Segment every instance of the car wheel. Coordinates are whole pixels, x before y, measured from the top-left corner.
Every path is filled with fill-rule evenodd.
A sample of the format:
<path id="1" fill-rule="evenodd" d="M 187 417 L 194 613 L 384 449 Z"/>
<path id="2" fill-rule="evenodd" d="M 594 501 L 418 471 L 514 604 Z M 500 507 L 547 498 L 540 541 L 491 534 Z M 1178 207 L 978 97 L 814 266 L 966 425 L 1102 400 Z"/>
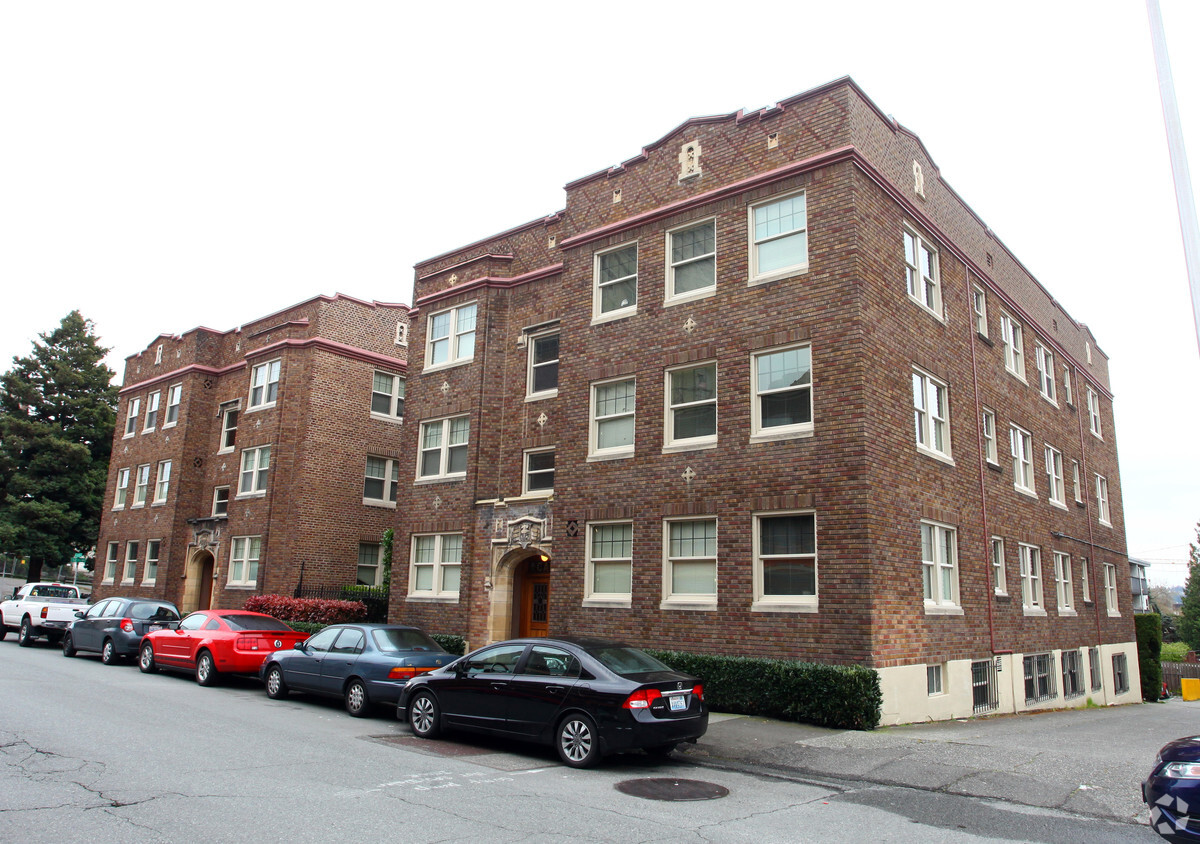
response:
<path id="1" fill-rule="evenodd" d="M 73 644 L 73 639 L 70 633 L 67 633 L 62 640 L 62 652 L 65 657 L 74 657 L 77 652 Z"/>
<path id="2" fill-rule="evenodd" d="M 288 694 L 288 688 L 284 679 L 281 667 L 276 664 L 269 667 L 265 679 L 265 687 L 268 697 L 272 699 L 284 699 Z"/>
<path id="3" fill-rule="evenodd" d="M 34 637 L 30 620 L 27 616 L 22 620 L 18 635 L 18 644 L 22 647 L 29 647 L 33 645 L 34 641 Z"/>
<path id="4" fill-rule="evenodd" d="M 106 665 L 114 665 L 118 660 L 118 656 L 115 649 L 115 645 L 111 639 L 105 639 L 102 646 L 101 657 L 102 663 Z"/>
<path id="5" fill-rule="evenodd" d="M 9 631 L 8 627 L 0 623 L 0 641 L 3 641 L 6 637 Z"/>
<path id="6" fill-rule="evenodd" d="M 440 714 L 438 704 L 432 694 L 425 692 L 416 694 L 410 703 L 409 710 L 410 714 L 409 719 L 413 733 L 419 737 L 430 739 L 435 738 L 441 733 Z"/>
<path id="7" fill-rule="evenodd" d="M 676 742 L 663 745 L 659 745 L 645 748 L 646 753 L 653 757 L 666 759 L 677 747 Z"/>
<path id="8" fill-rule="evenodd" d="M 153 648 L 150 643 L 144 643 L 140 649 L 138 665 L 141 672 L 146 673 L 154 673 L 157 669 L 155 661 Z"/>
<path id="9" fill-rule="evenodd" d="M 219 675 L 210 652 L 204 650 L 198 654 L 195 670 L 195 677 L 198 684 L 202 686 L 213 686 L 217 684 L 219 679 Z"/>
<path id="10" fill-rule="evenodd" d="M 560 722 L 556 735 L 555 745 L 560 759 L 568 766 L 578 768 L 590 767 L 598 761 L 600 754 L 598 737 L 594 721 L 589 717 L 581 713 L 571 713 Z"/>
<path id="11" fill-rule="evenodd" d="M 345 706 L 348 713 L 355 717 L 363 717 L 368 714 L 370 707 L 370 701 L 364 682 L 356 678 L 350 681 L 345 692 Z"/>

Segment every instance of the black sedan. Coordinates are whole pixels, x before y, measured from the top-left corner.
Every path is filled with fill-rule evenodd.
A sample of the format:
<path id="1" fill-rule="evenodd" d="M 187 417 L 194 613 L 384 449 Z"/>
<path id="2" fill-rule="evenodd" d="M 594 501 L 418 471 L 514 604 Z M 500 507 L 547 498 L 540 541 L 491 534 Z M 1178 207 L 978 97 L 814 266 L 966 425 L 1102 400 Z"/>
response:
<path id="1" fill-rule="evenodd" d="M 1175 740 L 1164 746 L 1158 753 L 1153 771 L 1142 784 L 1143 800 L 1151 809 L 1151 827 L 1167 841 L 1186 842 L 1200 842 L 1200 735 Z"/>
<path id="2" fill-rule="evenodd" d="M 343 698 L 347 712 L 356 717 L 367 715 L 374 704 L 395 704 L 406 682 L 417 675 L 447 664 L 455 658 L 420 629 L 406 625 L 364 624 L 332 624 L 289 650 L 274 652 L 263 664 L 260 674 L 269 697 L 279 699 L 294 691 Z"/>
<path id="3" fill-rule="evenodd" d="M 142 637 L 149 632 L 179 623 L 180 615 L 175 605 L 167 601 L 130 597 L 113 597 L 100 601 L 83 611 L 77 611 L 62 640 L 63 656 L 72 657 L 78 652 L 99 652 L 104 664 L 110 665 L 125 657 L 137 655 Z"/>
<path id="4" fill-rule="evenodd" d="M 570 767 L 593 766 L 603 755 L 637 749 L 666 756 L 681 742 L 694 742 L 706 733 L 708 716 L 699 679 L 674 670 L 640 650 L 618 642 L 593 638 L 565 637 L 551 639 L 521 639 L 502 642 L 477 650 L 443 668 L 416 677 L 405 686 L 398 703 L 397 718 L 408 721 L 417 737 L 434 738 L 444 729 L 461 729 L 523 739 L 554 746 L 561 760 Z"/>

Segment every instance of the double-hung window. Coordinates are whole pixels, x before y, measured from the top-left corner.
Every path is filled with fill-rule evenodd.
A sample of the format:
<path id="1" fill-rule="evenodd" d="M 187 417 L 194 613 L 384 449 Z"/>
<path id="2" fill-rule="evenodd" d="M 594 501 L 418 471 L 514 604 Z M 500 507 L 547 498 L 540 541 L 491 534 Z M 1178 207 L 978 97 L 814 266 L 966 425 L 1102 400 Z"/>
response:
<path id="1" fill-rule="evenodd" d="M 134 582 L 136 578 L 136 570 L 137 562 L 140 550 L 140 543 L 137 541 L 129 541 L 127 545 L 125 562 L 122 580 L 122 584 L 130 584 Z"/>
<path id="2" fill-rule="evenodd" d="M 1064 650 L 1061 654 L 1063 689 L 1063 697 L 1068 699 L 1080 696 L 1085 691 L 1081 667 L 1080 654 L 1077 650 Z"/>
<path id="3" fill-rule="evenodd" d="M 958 607 L 957 537 L 955 528 L 945 525 L 923 520 L 920 525 L 923 591 L 926 611 L 935 611 Z"/>
<path id="4" fill-rule="evenodd" d="M 102 582 L 110 584 L 114 582 L 115 578 L 116 569 L 119 557 L 119 543 L 115 542 L 108 542 L 105 566 Z"/>
<path id="5" fill-rule="evenodd" d="M 817 558 L 815 513 L 775 513 L 754 515 L 754 610 L 783 609 L 815 610 L 818 598 L 817 583 Z"/>
<path id="6" fill-rule="evenodd" d="M 470 416 L 458 416 L 429 421 L 421 423 L 420 434 L 419 479 L 432 479 L 465 477 L 467 467 L 470 430 Z"/>
<path id="7" fill-rule="evenodd" d="M 399 476 L 399 460 L 374 456 L 367 456 L 366 461 L 363 497 L 363 504 L 395 506 Z"/>
<path id="8" fill-rule="evenodd" d="M 1063 366 L 1063 380 L 1064 396 L 1065 402 L 1069 405 L 1073 405 L 1072 377 L 1070 368 L 1067 364 Z"/>
<path id="9" fill-rule="evenodd" d="M 256 585 L 261 553 L 261 536 L 244 536 L 232 538 L 228 576 L 228 585 L 233 586 L 245 586 L 252 587 Z"/>
<path id="10" fill-rule="evenodd" d="M 168 496 L 172 467 L 172 460 L 161 461 L 158 465 L 157 476 L 154 499 L 154 504 L 161 504 L 166 502 Z"/>
<path id="11" fill-rule="evenodd" d="M 147 586 L 154 585 L 156 581 L 161 547 L 161 540 L 156 539 L 147 541 L 147 548 L 145 565 L 142 585 Z"/>
<path id="12" fill-rule="evenodd" d="M 995 595 L 1007 595 L 1006 576 L 1005 553 L 1004 539 L 1000 537 L 993 536 L 990 541 L 994 588 Z"/>
<path id="13" fill-rule="evenodd" d="M 556 452 L 554 448 L 528 450 L 524 452 L 524 476 L 523 495 L 533 495 L 542 496 L 552 494 L 554 487 L 555 461 Z"/>
<path id="14" fill-rule="evenodd" d="M 1063 552 L 1054 551 L 1053 556 L 1058 610 L 1060 614 L 1074 614 L 1074 608 L 1071 569 L 1071 556 Z"/>
<path id="15" fill-rule="evenodd" d="M 230 494 L 230 486 L 219 486 L 214 488 L 212 515 L 215 517 L 227 517 Z"/>
<path id="16" fill-rule="evenodd" d="M 139 397 L 130 399 L 127 406 L 127 413 L 124 433 L 124 437 L 132 437 L 136 432 L 136 428 L 138 419 L 140 412 L 141 399 Z"/>
<path id="17" fill-rule="evenodd" d="M 1020 542 L 1019 547 L 1020 571 L 1022 582 L 1022 599 L 1023 607 L 1027 610 L 1040 610 L 1044 607 L 1040 559 L 1040 548 Z"/>
<path id="18" fill-rule="evenodd" d="M 157 427 L 161 395 L 161 391 L 152 391 L 147 398 L 147 405 L 145 415 L 144 432 L 152 431 Z"/>
<path id="19" fill-rule="evenodd" d="M 1115 616 L 1119 615 L 1119 609 L 1117 589 L 1117 570 L 1115 565 L 1110 563 L 1104 563 L 1104 583 L 1106 608 L 1109 616 Z"/>
<path id="20" fill-rule="evenodd" d="M 182 384 L 176 384 L 169 387 L 167 394 L 167 404 L 164 424 L 163 428 L 175 426 L 178 422 L 181 402 Z"/>
<path id="21" fill-rule="evenodd" d="M 373 416 L 385 418 L 390 420 L 403 418 L 404 410 L 406 383 L 405 379 L 401 376 L 376 370 L 373 374 L 371 401 L 371 412 Z"/>
<path id="22" fill-rule="evenodd" d="M 1087 387 L 1087 406 L 1089 421 L 1089 428 L 1092 434 L 1098 438 L 1102 438 L 1102 431 L 1100 405 L 1100 397 L 1091 387 Z"/>
<path id="23" fill-rule="evenodd" d="M 253 366 L 251 376 L 251 387 L 248 405 L 250 409 L 273 406 L 277 399 L 279 387 L 281 360 L 276 360 Z"/>
<path id="24" fill-rule="evenodd" d="M 270 464 L 271 446 L 262 446 L 257 448 L 243 449 L 242 456 L 238 495 L 242 496 L 251 495 L 264 495 L 266 490 L 267 477 Z"/>
<path id="25" fill-rule="evenodd" d="M 638 269 L 638 246 L 634 243 L 599 253 L 595 255 L 593 315 L 596 319 L 627 315 L 635 311 L 637 303 Z"/>
<path id="26" fill-rule="evenodd" d="M 752 206 L 749 210 L 749 222 L 751 233 L 751 257 L 750 282 L 771 279 L 808 270 L 808 240 L 806 198 L 804 192 Z"/>
<path id="27" fill-rule="evenodd" d="M 360 543 L 358 547 L 358 555 L 356 575 L 356 585 L 377 586 L 381 584 L 382 554 L 383 545 L 379 543 Z"/>
<path id="28" fill-rule="evenodd" d="M 1113 654 L 1112 658 L 1114 682 L 1114 692 L 1117 694 L 1123 694 L 1129 692 L 1129 683 L 1127 658 L 1124 653 Z"/>
<path id="29" fill-rule="evenodd" d="M 1046 443 L 1045 448 L 1045 466 L 1049 491 L 1048 496 L 1050 503 L 1060 506 L 1065 507 L 1065 483 L 1062 453 Z"/>
<path id="30" fill-rule="evenodd" d="M 1023 660 L 1025 695 L 1027 704 L 1053 699 L 1057 697 L 1057 690 L 1054 677 L 1052 654 L 1046 653 L 1025 656 Z"/>
<path id="31" fill-rule="evenodd" d="M 927 373 L 914 369 L 912 377 L 916 442 L 919 449 L 944 457 L 950 458 L 950 442 L 948 392 L 947 385 Z"/>
<path id="32" fill-rule="evenodd" d="M 1036 349 L 1036 361 L 1039 391 L 1044 398 L 1053 404 L 1057 405 L 1054 358 L 1053 353 L 1046 348 L 1039 345 Z"/>
<path id="33" fill-rule="evenodd" d="M 1074 498 L 1077 503 L 1083 503 L 1081 479 L 1081 474 L 1080 463 L 1076 460 L 1072 460 L 1073 484 Z"/>
<path id="34" fill-rule="evenodd" d="M 905 229 L 903 234 L 906 270 L 906 286 L 909 297 L 940 318 L 942 314 L 940 283 L 937 251 L 921 237 Z"/>
<path id="35" fill-rule="evenodd" d="M 136 472 L 134 498 L 132 507 L 140 507 L 145 505 L 148 496 L 150 483 L 150 464 L 143 464 L 138 466 Z"/>
<path id="36" fill-rule="evenodd" d="M 1090 571 L 1089 562 L 1087 557 L 1080 557 L 1080 577 L 1081 591 L 1084 601 L 1088 603 L 1092 602 L 1092 595 L 1090 585 Z"/>
<path id="37" fill-rule="evenodd" d="M 477 318 L 477 303 L 471 303 L 432 314 L 429 316 L 426 356 L 426 368 L 446 366 L 467 362 L 473 359 Z"/>
<path id="38" fill-rule="evenodd" d="M 1095 478 L 1098 520 L 1103 525 L 1111 527 L 1111 517 L 1109 505 L 1108 485 L 1105 477 L 1096 473 Z"/>
<path id="39" fill-rule="evenodd" d="M 716 287 L 715 268 L 715 222 L 710 220 L 701 224 L 671 231 L 667 233 L 669 264 L 666 297 L 667 301 L 696 297 L 712 293 Z"/>
<path id="40" fill-rule="evenodd" d="M 704 604 L 715 605 L 717 585 L 717 522 L 715 518 L 669 520 L 664 523 L 665 529 L 664 543 L 666 549 L 664 594 L 666 603 Z"/>
<path id="41" fill-rule="evenodd" d="M 228 452 L 234 449 L 238 424 L 239 411 L 237 407 L 223 409 L 222 415 L 220 453 Z"/>
<path id="42" fill-rule="evenodd" d="M 527 397 L 541 399 L 557 396 L 559 365 L 559 348 L 560 334 L 556 331 L 530 336 L 528 343 L 529 353 L 527 383 Z"/>
<path id="43" fill-rule="evenodd" d="M 585 601 L 628 603 L 631 599 L 632 575 L 632 543 L 633 527 L 632 522 L 616 522 L 612 523 L 588 523 L 588 543 L 587 572 L 585 586 Z"/>
<path id="44" fill-rule="evenodd" d="M 672 369 L 667 372 L 667 395 L 668 399 L 666 443 L 667 447 L 690 447 L 715 444 L 717 437 L 717 402 L 716 363 L 706 363 Z"/>
<path id="45" fill-rule="evenodd" d="M 811 346 L 799 346 L 754 354 L 751 360 L 751 373 L 753 392 L 752 425 L 752 437 L 767 439 L 809 434 L 813 432 Z"/>
<path id="46" fill-rule="evenodd" d="M 995 412 L 984 407 L 981 421 L 985 458 L 988 463 L 999 466 Z"/>
<path id="47" fill-rule="evenodd" d="M 1002 337 L 1006 369 L 1021 380 L 1025 380 L 1025 372 L 1023 342 L 1023 331 L 1021 325 L 1007 314 L 1002 313 L 1001 317 Z"/>
<path id="48" fill-rule="evenodd" d="M 455 600 L 459 597 L 463 548 L 463 535 L 459 534 L 440 534 L 418 535 L 413 537 L 413 553 L 410 580 L 410 596 L 422 596 Z"/>
<path id="49" fill-rule="evenodd" d="M 624 379 L 593 384 L 591 391 L 591 421 L 589 433 L 589 458 L 631 457 L 634 453 L 636 388 L 634 378 Z"/>
<path id="50" fill-rule="evenodd" d="M 113 509 L 121 509 L 125 507 L 127 499 L 127 495 L 130 478 L 130 468 L 122 468 L 118 470 L 115 487 L 115 497 Z"/>
<path id="51" fill-rule="evenodd" d="M 976 330 L 979 335 L 984 337 L 988 336 L 986 297 L 984 290 L 978 286 L 974 286 L 972 292 L 972 306 Z"/>
<path id="52" fill-rule="evenodd" d="M 1018 490 L 1032 495 L 1036 495 L 1033 475 L 1032 450 L 1032 440 L 1031 433 L 1013 424 L 1010 429 L 1010 443 L 1013 465 L 1014 487 Z"/>

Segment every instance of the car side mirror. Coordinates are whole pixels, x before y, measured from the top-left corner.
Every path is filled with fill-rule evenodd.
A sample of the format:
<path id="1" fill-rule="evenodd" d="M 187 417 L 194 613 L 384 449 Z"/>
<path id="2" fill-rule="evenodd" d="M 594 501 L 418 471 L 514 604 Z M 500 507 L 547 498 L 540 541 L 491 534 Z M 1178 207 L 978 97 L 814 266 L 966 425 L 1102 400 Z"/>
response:
<path id="1" fill-rule="evenodd" d="M 294 643 L 293 648 L 294 649 L 302 652 L 306 650 L 304 641 Z"/>
<path id="2" fill-rule="evenodd" d="M 74 613 L 74 617 L 78 619 L 83 619 L 86 615 L 84 611 L 76 610 Z"/>

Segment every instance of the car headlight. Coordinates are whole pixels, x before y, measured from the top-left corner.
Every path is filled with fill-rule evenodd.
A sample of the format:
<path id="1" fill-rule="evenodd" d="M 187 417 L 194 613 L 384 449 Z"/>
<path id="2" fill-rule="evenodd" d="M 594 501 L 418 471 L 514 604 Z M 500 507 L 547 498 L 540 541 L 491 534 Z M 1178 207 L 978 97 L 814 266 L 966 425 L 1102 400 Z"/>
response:
<path id="1" fill-rule="evenodd" d="M 1178 779 L 1200 779 L 1200 763 L 1196 762 L 1171 762 L 1161 770 L 1160 775 L 1166 777 Z"/>

